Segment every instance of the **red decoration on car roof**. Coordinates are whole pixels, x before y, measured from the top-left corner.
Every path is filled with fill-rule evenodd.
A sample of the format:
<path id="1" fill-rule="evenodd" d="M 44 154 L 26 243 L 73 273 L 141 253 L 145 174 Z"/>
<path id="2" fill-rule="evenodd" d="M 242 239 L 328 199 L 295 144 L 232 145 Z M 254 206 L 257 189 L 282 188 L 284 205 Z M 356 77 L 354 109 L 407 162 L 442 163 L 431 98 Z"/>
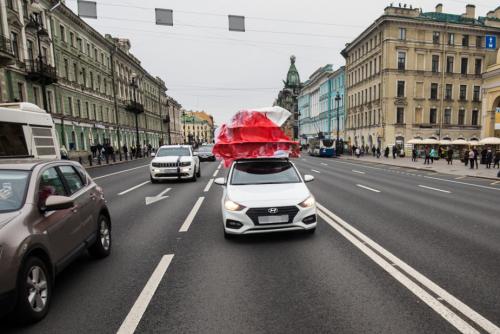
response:
<path id="1" fill-rule="evenodd" d="M 273 107 L 253 110 L 243 110 L 236 113 L 228 124 L 223 124 L 218 132 L 213 150 L 214 155 L 224 160 L 225 167 L 229 167 L 233 160 L 270 157 L 298 157 L 300 152 L 299 147 L 299 143 L 291 140 L 284 133 L 280 127 L 286 120 L 290 116 L 290 112 L 280 107 Z"/>

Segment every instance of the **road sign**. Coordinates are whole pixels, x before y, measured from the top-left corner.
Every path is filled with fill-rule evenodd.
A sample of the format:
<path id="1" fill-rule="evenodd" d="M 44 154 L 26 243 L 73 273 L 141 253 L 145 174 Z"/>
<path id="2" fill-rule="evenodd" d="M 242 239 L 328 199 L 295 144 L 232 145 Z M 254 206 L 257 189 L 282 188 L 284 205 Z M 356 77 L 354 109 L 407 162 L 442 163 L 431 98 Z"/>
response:
<path id="1" fill-rule="evenodd" d="M 487 35 L 486 38 L 486 48 L 489 49 L 496 49 L 496 36 L 491 35 Z"/>

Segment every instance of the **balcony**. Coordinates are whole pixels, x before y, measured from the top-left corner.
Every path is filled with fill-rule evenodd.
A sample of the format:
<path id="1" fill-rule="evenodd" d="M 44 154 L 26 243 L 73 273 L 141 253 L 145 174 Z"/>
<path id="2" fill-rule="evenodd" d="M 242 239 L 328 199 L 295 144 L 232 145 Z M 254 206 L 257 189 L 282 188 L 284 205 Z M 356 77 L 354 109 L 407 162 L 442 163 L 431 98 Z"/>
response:
<path id="1" fill-rule="evenodd" d="M 142 103 L 131 101 L 126 101 L 126 106 L 125 108 L 126 110 L 135 114 L 139 114 L 144 113 L 144 107 Z"/>
<path id="2" fill-rule="evenodd" d="M 166 124 L 169 124 L 170 122 L 170 116 L 168 115 L 166 115 L 162 117 L 162 122 Z"/>
<path id="3" fill-rule="evenodd" d="M 0 36 L 0 66 L 3 66 L 13 64 L 15 61 L 15 56 L 12 48 L 11 41 L 7 38 L 1 35 Z"/>
<path id="4" fill-rule="evenodd" d="M 27 76 L 26 74 L 27 79 L 38 82 L 42 84 L 49 85 L 57 82 L 57 75 L 55 67 L 48 64 L 46 60 L 42 58 L 43 59 L 32 59 L 26 60 L 26 68 Z"/>

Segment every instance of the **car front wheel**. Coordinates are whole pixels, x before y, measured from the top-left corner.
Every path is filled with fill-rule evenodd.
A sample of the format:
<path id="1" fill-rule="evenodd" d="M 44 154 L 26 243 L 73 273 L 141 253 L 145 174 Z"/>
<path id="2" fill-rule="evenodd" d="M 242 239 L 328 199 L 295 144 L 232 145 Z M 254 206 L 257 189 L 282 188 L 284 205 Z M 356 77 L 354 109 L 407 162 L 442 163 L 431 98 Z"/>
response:
<path id="1" fill-rule="evenodd" d="M 18 284 L 17 302 L 14 314 L 17 321 L 23 323 L 33 323 L 39 321 L 45 317 L 48 311 L 50 305 L 52 293 L 51 277 L 46 263 L 37 257 L 29 257 L 25 262 L 20 272 Z"/>
<path id="2" fill-rule="evenodd" d="M 99 217 L 98 224 L 97 237 L 95 242 L 88 250 L 91 256 L 98 258 L 102 258 L 106 257 L 110 254 L 111 250 L 112 243 L 111 232 L 111 225 L 108 217 L 102 214 Z"/>

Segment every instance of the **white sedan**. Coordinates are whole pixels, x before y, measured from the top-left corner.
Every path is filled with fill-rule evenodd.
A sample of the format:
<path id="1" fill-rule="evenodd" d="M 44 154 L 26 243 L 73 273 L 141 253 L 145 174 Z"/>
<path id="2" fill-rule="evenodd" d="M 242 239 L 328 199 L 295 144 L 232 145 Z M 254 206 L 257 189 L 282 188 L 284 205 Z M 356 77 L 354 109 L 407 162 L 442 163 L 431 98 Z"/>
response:
<path id="1" fill-rule="evenodd" d="M 229 237 L 236 234 L 249 234 L 301 230 L 313 233 L 317 225 L 315 200 L 305 183 L 311 181 L 315 178 L 310 175 L 301 176 L 292 162 L 287 159 L 280 159 L 263 158 L 259 159 L 234 161 L 229 171 L 227 181 L 224 177 L 216 179 L 215 183 L 224 186 L 222 201 L 222 216 L 225 236 Z"/>

